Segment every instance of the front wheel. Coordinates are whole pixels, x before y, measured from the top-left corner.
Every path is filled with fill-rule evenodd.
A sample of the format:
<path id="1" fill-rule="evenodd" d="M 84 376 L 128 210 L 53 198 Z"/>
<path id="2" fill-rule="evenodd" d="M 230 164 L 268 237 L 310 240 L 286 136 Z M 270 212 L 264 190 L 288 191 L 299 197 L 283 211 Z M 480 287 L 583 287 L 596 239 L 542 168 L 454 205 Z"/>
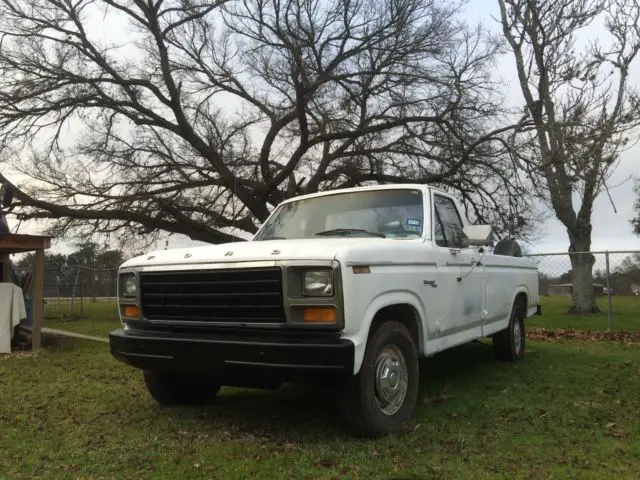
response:
<path id="1" fill-rule="evenodd" d="M 418 353 L 415 343 L 405 326 L 398 322 L 391 321 L 383 324 L 377 329 L 368 343 L 360 372 L 350 380 L 343 393 L 343 408 L 347 420 L 357 434 L 367 437 L 377 437 L 399 431 L 412 416 L 417 400 L 419 381 Z"/>
<path id="2" fill-rule="evenodd" d="M 147 389 L 153 398 L 160 404 L 169 406 L 174 405 L 188 405 L 204 403 L 213 399 L 217 394 L 221 386 L 215 379 L 209 379 L 202 377 L 173 372 L 164 372 L 148 370 L 144 372 L 144 378 Z"/>
<path id="3" fill-rule="evenodd" d="M 497 359 L 501 361 L 513 361 L 521 359 L 524 355 L 525 349 L 525 337 L 524 314 L 524 309 L 521 303 L 517 302 L 513 307 L 508 328 L 494 335 L 493 339 L 494 351 Z"/>

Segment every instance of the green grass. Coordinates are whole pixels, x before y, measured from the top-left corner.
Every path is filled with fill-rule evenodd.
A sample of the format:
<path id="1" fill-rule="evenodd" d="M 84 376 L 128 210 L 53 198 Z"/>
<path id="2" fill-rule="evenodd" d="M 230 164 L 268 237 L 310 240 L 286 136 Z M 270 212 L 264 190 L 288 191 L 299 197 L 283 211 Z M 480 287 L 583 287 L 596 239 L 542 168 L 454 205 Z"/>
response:
<path id="1" fill-rule="evenodd" d="M 419 403 L 410 432 L 374 441 L 356 440 L 343 428 L 326 390 L 289 386 L 275 392 L 223 389 L 217 402 L 211 406 L 169 409 L 157 405 L 146 393 L 139 372 L 111 359 L 106 345 L 81 341 L 44 349 L 36 355 L 0 357 L 0 479 L 33 478 L 160 478 L 206 479 L 287 478 L 487 479 L 502 478 L 636 478 L 640 469 L 640 348 L 598 343 L 530 344 L 524 360 L 513 364 L 497 363 L 487 345 L 471 344 L 435 356 L 422 364 L 423 376 Z"/>
<path id="2" fill-rule="evenodd" d="M 557 296 L 555 297 L 541 297 L 542 315 L 532 317 L 527 320 L 527 325 L 551 329 L 562 328 L 597 330 L 606 330 L 608 326 L 608 297 L 599 297 L 597 303 L 602 312 L 598 314 L 580 315 L 571 315 L 567 313 L 571 304 L 571 298 Z M 614 330 L 640 330 L 640 296 L 617 296 L 613 295 L 612 300 L 612 325 Z"/>
<path id="3" fill-rule="evenodd" d="M 80 307 L 76 304 L 72 309 L 68 303 L 57 304 L 55 301 L 50 301 L 45 307 L 43 326 L 45 327 L 106 338 L 111 330 L 121 327 L 118 314 L 116 301 L 97 301 L 85 300 L 82 307 L 83 318 L 74 318 L 80 314 Z M 69 316 L 70 311 L 73 315 Z"/>

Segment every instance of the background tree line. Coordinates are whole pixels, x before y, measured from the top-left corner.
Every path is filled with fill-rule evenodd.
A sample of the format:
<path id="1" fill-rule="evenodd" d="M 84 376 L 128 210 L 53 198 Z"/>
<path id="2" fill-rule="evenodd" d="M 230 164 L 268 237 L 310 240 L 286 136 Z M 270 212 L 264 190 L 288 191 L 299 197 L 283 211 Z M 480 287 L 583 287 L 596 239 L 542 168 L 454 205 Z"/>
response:
<path id="1" fill-rule="evenodd" d="M 616 266 L 611 268 L 609 279 L 604 269 L 597 269 L 594 273 L 594 283 L 611 289 L 614 295 L 634 295 L 636 290 L 640 288 L 640 253 L 628 255 Z M 539 278 L 539 285 L 541 294 L 546 296 L 549 292 L 549 287 L 555 285 L 572 283 L 573 275 L 573 271 L 569 270 L 558 276 L 544 273 L 540 273 Z"/>
<path id="2" fill-rule="evenodd" d="M 45 253 L 44 263 L 45 281 L 45 297 L 69 297 L 73 296 L 98 297 L 111 297 L 116 295 L 117 269 L 125 259 L 122 251 L 104 248 L 93 242 L 76 243 L 74 251 L 69 254 L 55 254 Z M 14 264 L 19 273 L 32 272 L 35 256 L 32 252 L 24 255 Z"/>
<path id="3" fill-rule="evenodd" d="M 611 288 L 613 293 L 622 295 L 635 294 L 635 292 L 640 290 L 640 253 L 626 256 L 621 263 L 611 271 L 609 288 Z M 594 274 L 594 281 L 608 286 L 606 272 L 599 269 Z"/>

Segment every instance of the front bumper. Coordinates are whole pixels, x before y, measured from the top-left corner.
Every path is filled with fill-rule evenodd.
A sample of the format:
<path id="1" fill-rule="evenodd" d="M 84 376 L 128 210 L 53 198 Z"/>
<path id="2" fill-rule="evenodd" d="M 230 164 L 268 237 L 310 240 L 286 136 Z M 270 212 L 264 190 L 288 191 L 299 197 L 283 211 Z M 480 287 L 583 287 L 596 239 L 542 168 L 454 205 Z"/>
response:
<path id="1" fill-rule="evenodd" d="M 111 332 L 109 336 L 111 353 L 117 359 L 139 369 L 163 371 L 198 372 L 218 375 L 227 379 L 226 384 L 232 384 L 244 375 L 275 381 L 304 381 L 314 376 L 345 377 L 353 374 L 354 356 L 354 346 L 352 342 L 333 335 L 304 336 L 228 333 L 174 333 L 151 331 L 118 329 Z"/>

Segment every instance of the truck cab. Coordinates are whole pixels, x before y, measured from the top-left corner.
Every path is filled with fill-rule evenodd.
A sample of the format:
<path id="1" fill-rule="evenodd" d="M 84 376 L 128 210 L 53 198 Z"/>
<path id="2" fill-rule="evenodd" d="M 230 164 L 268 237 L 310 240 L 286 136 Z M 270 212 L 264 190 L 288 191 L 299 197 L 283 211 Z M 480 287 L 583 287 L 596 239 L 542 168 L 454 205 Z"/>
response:
<path id="1" fill-rule="evenodd" d="M 524 318 L 539 311 L 538 274 L 535 263 L 518 255 L 511 240 L 488 252 L 493 242 L 490 226 L 470 225 L 453 195 L 425 185 L 389 185 L 339 190 L 297 197 L 279 204 L 251 241 L 153 252 L 129 260 L 120 267 L 118 297 L 122 327 L 109 335 L 112 355 L 142 371 L 150 394 L 164 405 L 211 400 L 223 385 L 273 388 L 284 382 L 324 381 L 338 390 L 346 417 L 356 433 L 367 436 L 380 436 L 399 430 L 412 415 L 418 394 L 420 358 L 483 337 L 492 337 L 498 359 L 516 361 L 524 355 Z"/>

